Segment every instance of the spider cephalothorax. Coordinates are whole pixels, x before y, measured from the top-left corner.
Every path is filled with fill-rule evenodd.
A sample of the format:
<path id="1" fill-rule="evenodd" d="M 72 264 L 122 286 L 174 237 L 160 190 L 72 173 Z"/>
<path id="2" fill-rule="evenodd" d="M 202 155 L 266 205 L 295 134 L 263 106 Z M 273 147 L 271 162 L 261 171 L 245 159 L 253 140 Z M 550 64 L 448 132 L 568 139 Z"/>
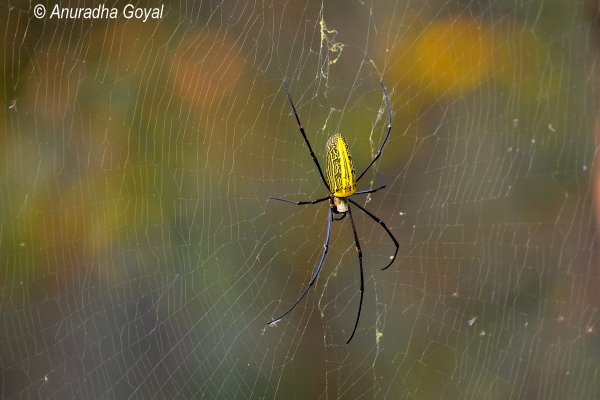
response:
<path id="1" fill-rule="evenodd" d="M 346 199 L 334 196 L 330 196 L 330 206 L 333 210 L 333 212 L 337 214 L 340 213 L 347 213 L 349 209 L 348 201 Z"/>
<path id="2" fill-rule="evenodd" d="M 350 203 L 362 211 L 379 224 L 386 232 L 394 243 L 395 247 L 394 255 L 390 257 L 390 261 L 382 270 L 387 269 L 394 261 L 398 252 L 399 244 L 384 222 L 362 206 L 349 198 L 354 195 L 373 193 L 385 187 L 385 185 L 372 189 L 356 191 L 357 184 L 364 175 L 379 157 L 383 148 L 389 137 L 391 129 L 391 112 L 388 95 L 385 86 L 381 83 L 387 108 L 388 124 L 386 133 L 376 155 L 357 178 L 354 169 L 347 142 L 341 134 L 337 133 L 329 138 L 326 147 L 326 165 L 325 176 L 313 151 L 300 120 L 290 95 L 286 83 L 284 87 L 300 130 L 323 182 L 329 192 L 328 196 L 314 200 L 304 201 L 294 201 L 271 197 L 271 199 L 299 205 L 314 204 L 329 200 L 330 205 L 328 215 L 327 230 L 322 254 L 320 260 L 308 286 L 290 308 L 280 316 L 268 322 L 268 324 L 274 324 L 291 312 L 301 301 L 315 282 L 323 265 L 328 248 L 332 220 L 342 220 L 348 214 L 352 228 L 359 261 L 360 277 L 360 299 L 359 308 L 355 324 L 347 343 L 351 341 L 356 331 L 361 313 L 364 290 L 364 277 L 362 261 L 362 253 L 355 224 L 352 215 Z M 333 214 L 341 214 L 341 218 L 334 218 Z"/>

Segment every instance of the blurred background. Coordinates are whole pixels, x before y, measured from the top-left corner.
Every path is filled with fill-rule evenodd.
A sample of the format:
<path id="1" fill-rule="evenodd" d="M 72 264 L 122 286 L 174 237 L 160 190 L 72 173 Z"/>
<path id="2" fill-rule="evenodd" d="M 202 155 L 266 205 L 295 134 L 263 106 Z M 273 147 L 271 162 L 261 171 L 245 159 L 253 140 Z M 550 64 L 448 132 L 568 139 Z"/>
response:
<path id="1" fill-rule="evenodd" d="M 83 399 L 162 398 L 295 399 L 585 399 L 600 398 L 600 287 L 596 201 L 600 201 L 596 138 L 598 6 L 594 1 L 555 0 L 483 1 L 440 0 L 344 1 L 137 1 L 137 7 L 165 7 L 159 20 L 34 18 L 35 2 L 5 1 L 0 4 L 1 33 L 0 192 L 0 398 Z M 346 136 L 359 172 L 375 155 L 388 123 L 380 80 L 388 89 L 393 115 L 393 131 L 380 159 L 360 183 L 360 190 L 386 183 L 387 189 L 355 200 L 385 221 L 400 243 L 399 256 L 389 270 L 381 271 L 395 248 L 381 227 L 357 210 L 354 214 L 364 256 L 365 297 L 360 324 L 352 342 L 346 346 L 358 309 L 359 270 L 349 220 L 333 223 L 329 253 L 318 281 L 295 311 L 272 327 L 265 323 L 285 311 L 308 284 L 323 247 L 328 203 L 301 207 L 267 200 L 270 195 L 299 201 L 327 195 L 282 90 L 286 80 L 314 150 L 322 161 L 327 137 L 338 131 Z M 57 3 L 65 7 L 94 7 L 104 3 L 82 0 Z M 127 2 L 104 4 L 122 10 Z M 55 2 L 42 2 L 50 12 Z"/>

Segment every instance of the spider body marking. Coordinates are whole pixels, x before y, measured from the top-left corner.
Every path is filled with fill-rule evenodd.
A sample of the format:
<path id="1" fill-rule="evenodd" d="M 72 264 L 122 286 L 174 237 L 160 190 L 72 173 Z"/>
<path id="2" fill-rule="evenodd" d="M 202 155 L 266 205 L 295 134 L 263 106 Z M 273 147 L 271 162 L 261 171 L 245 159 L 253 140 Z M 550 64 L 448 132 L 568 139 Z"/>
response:
<path id="1" fill-rule="evenodd" d="M 331 195 L 338 198 L 344 198 L 349 197 L 356 192 L 356 174 L 353 166 L 352 159 L 346 139 L 340 133 L 336 133 L 329 138 L 326 147 L 326 176 Z"/>
<path id="2" fill-rule="evenodd" d="M 330 206 L 333 210 L 334 214 L 344 214 L 350 209 L 346 198 L 352 196 L 356 191 L 356 175 L 346 139 L 340 133 L 336 133 L 329 138 L 326 147 L 326 172 L 325 174 L 331 195 L 330 198 Z M 344 215 L 340 219 L 344 219 Z"/>
<path id="3" fill-rule="evenodd" d="M 268 322 L 269 325 L 277 323 L 293 310 L 302 300 L 316 281 L 321 270 L 328 250 L 332 221 L 340 221 L 349 215 L 359 262 L 360 282 L 359 292 L 360 298 L 357 316 L 352 332 L 346 343 L 350 342 L 354 336 L 358 325 L 361 313 L 364 293 L 364 277 L 361 247 L 351 209 L 350 204 L 354 205 L 382 227 L 396 246 L 394 255 L 390 257 L 390 261 L 382 270 L 389 268 L 396 258 L 399 249 L 399 245 L 396 239 L 384 222 L 365 208 L 354 201 L 349 197 L 356 195 L 374 193 L 386 186 L 357 191 L 357 184 L 364 175 L 380 156 L 384 146 L 388 140 L 392 126 L 391 109 L 386 89 L 382 81 L 380 84 L 383 90 L 387 110 L 388 124 L 386 133 L 376 154 L 369 164 L 357 177 L 353 165 L 346 139 L 339 133 L 332 135 L 328 140 L 326 147 L 326 168 L 324 173 L 313 151 L 297 112 L 286 83 L 284 81 L 284 88 L 290 103 L 300 131 L 323 183 L 329 192 L 328 196 L 314 200 L 296 201 L 273 197 L 269 199 L 300 205 L 317 204 L 329 200 L 328 216 L 326 234 L 322 253 L 316 268 L 308 285 L 290 308 L 284 313 Z M 340 218 L 335 218 L 334 214 L 341 214 Z"/>

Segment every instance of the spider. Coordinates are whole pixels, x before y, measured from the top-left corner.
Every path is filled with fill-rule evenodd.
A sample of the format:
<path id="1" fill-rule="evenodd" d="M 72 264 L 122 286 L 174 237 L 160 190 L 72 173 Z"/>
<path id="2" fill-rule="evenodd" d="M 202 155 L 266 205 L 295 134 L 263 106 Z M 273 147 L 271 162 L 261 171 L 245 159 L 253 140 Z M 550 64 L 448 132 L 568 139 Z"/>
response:
<path id="1" fill-rule="evenodd" d="M 382 270 L 389 268 L 396 258 L 399 248 L 398 242 L 384 222 L 365 208 L 354 201 L 349 197 L 356 195 L 374 193 L 386 187 L 385 185 L 372 189 L 356 191 L 356 185 L 374 163 L 378 160 L 391 132 L 392 122 L 390 105 L 387 91 L 384 84 L 380 82 L 384 95 L 387 109 L 388 127 L 382 142 L 375 156 L 362 172 L 356 177 L 347 142 L 339 132 L 329 138 L 326 145 L 326 166 L 325 175 L 307 137 L 288 89 L 286 81 L 283 83 L 284 88 L 296 119 L 299 129 L 320 175 L 322 181 L 329 193 L 327 196 L 313 200 L 301 201 L 294 201 L 281 198 L 272 197 L 268 199 L 299 205 L 317 204 L 329 200 L 327 227 L 323 250 L 319 262 L 307 287 L 291 307 L 286 312 L 266 323 L 269 325 L 277 323 L 292 311 L 306 295 L 317 279 L 323 265 L 328 249 L 332 221 L 339 221 L 349 215 L 359 262 L 360 276 L 360 299 L 357 317 L 351 334 L 346 344 L 350 343 L 357 329 L 361 313 L 364 290 L 364 279 L 362 253 L 355 224 L 353 218 L 350 203 L 355 206 L 380 225 L 387 233 L 395 245 L 394 255 L 390 257 L 390 261 Z"/>

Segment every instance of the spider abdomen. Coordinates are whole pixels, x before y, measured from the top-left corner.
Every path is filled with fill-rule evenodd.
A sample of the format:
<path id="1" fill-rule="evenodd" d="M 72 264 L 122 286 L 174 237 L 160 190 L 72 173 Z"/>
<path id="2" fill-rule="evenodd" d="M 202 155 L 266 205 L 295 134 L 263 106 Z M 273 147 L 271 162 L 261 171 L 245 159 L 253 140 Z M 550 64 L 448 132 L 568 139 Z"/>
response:
<path id="1" fill-rule="evenodd" d="M 336 197 L 344 198 L 350 196 L 356 192 L 356 181 L 355 172 L 347 143 L 344 137 L 340 134 L 336 133 L 329 138 L 326 147 L 326 175 L 331 194 Z"/>

